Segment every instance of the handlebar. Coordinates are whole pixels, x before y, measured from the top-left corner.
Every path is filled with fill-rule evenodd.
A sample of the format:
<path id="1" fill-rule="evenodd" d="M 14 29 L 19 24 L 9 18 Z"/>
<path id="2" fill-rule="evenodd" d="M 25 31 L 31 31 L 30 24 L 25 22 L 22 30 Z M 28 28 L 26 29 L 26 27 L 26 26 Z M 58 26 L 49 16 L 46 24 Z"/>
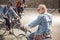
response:
<path id="1" fill-rule="evenodd" d="M 27 28 L 24 28 L 20 27 L 21 30 L 25 32 L 30 32 L 31 34 L 31 31 L 26 29 Z"/>
<path id="2" fill-rule="evenodd" d="M 29 31 L 28 29 L 27 31 L 31 33 L 30 29 Z"/>

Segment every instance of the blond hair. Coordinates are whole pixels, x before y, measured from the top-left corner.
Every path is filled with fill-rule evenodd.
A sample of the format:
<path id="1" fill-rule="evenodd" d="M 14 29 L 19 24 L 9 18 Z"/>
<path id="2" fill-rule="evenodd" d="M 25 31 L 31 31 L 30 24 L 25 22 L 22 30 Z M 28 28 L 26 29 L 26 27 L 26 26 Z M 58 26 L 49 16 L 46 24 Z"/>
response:
<path id="1" fill-rule="evenodd" d="M 45 10 L 45 12 L 47 12 L 47 8 L 46 5 L 42 4 L 41 3 L 38 7 L 39 10 L 41 8 Z"/>

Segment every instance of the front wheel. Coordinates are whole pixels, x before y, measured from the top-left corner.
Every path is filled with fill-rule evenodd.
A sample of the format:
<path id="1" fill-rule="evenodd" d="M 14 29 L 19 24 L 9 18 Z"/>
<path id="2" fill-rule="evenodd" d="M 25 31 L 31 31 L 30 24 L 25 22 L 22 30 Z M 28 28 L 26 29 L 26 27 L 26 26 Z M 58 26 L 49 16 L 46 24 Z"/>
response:
<path id="1" fill-rule="evenodd" d="M 17 36 L 22 33 L 23 35 L 24 33 L 20 28 L 21 23 L 18 23 L 14 25 L 12 29 L 12 34 L 13 32 L 14 36 L 18 37 Z"/>
<path id="2" fill-rule="evenodd" d="M 25 36 L 27 35 L 23 34 L 19 34 L 18 36 L 19 40 L 29 40 L 29 38 Z"/>

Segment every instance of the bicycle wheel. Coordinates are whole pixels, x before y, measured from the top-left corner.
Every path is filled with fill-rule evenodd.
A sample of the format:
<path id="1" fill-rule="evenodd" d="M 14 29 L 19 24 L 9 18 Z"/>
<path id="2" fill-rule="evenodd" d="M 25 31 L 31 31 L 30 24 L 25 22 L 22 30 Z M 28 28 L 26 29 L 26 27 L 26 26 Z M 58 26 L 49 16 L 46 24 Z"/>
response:
<path id="1" fill-rule="evenodd" d="M 25 36 L 27 35 L 23 34 L 20 34 L 18 37 L 19 40 L 29 40 L 29 38 Z"/>
<path id="2" fill-rule="evenodd" d="M 4 22 L 0 22 L 0 35 L 2 35 L 6 32 L 5 23 Z"/>
<path id="3" fill-rule="evenodd" d="M 13 31 L 14 36 L 17 36 L 22 33 L 22 34 L 26 34 L 20 29 L 20 23 L 16 24 L 15 24 L 12 29 L 12 33 Z"/>
<path id="4" fill-rule="evenodd" d="M 20 40 L 30 40 L 29 36 L 31 32 L 28 30 L 27 31 L 26 29 L 25 34 L 20 34 L 18 35 L 19 39 Z"/>

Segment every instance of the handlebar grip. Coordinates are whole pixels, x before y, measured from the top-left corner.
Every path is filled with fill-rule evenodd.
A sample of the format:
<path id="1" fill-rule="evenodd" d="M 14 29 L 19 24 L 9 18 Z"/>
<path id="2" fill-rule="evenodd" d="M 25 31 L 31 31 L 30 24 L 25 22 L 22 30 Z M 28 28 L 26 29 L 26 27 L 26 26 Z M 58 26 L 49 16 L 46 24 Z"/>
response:
<path id="1" fill-rule="evenodd" d="M 26 32 L 27 32 L 27 31 L 31 33 L 31 31 L 27 29 L 21 28 L 20 29 L 22 30 Z"/>
<path id="2" fill-rule="evenodd" d="M 31 31 L 29 30 L 27 31 L 31 33 Z"/>

